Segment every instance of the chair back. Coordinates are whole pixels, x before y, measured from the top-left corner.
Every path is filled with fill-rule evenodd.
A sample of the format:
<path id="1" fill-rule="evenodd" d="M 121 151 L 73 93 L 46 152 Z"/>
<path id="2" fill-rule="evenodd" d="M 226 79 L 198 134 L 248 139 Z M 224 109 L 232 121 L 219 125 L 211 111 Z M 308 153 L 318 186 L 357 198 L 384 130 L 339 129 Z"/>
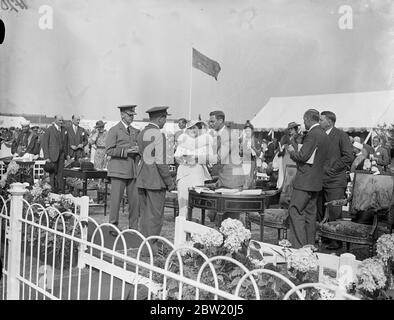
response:
<path id="1" fill-rule="evenodd" d="M 280 195 L 279 204 L 282 208 L 288 208 L 291 199 L 293 188 L 293 181 L 296 175 L 297 171 L 297 166 L 295 165 L 287 164 L 285 170 L 284 175 L 284 179 L 282 187 L 282 191 Z"/>
<path id="2" fill-rule="evenodd" d="M 366 211 L 371 211 L 384 213 L 388 220 L 392 220 L 392 216 L 390 212 L 393 206 L 394 180 L 394 176 L 387 174 L 382 174 L 376 175 L 368 173 L 356 171 L 354 179 L 352 199 L 350 209 L 351 212 Z M 393 221 L 387 221 L 392 225 Z"/>

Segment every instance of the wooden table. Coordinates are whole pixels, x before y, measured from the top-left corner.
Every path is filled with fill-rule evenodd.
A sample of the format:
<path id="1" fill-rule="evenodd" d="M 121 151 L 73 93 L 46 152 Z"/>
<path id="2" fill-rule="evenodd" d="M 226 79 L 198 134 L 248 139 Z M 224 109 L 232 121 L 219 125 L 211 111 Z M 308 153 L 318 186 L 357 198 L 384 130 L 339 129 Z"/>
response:
<path id="1" fill-rule="evenodd" d="M 69 169 L 65 168 L 64 171 L 63 176 L 64 180 L 63 189 L 63 193 L 65 192 L 64 188 L 65 188 L 66 183 L 65 181 L 67 177 L 76 178 L 83 180 L 83 185 L 82 192 L 85 197 L 87 195 L 87 191 L 88 179 L 104 179 L 105 184 L 104 203 L 104 216 L 106 216 L 107 206 L 107 196 L 108 186 L 107 171 L 105 170 L 99 170 L 83 171 L 79 169 L 75 170 L 76 169 Z"/>
<path id="2" fill-rule="evenodd" d="M 263 240 L 264 226 L 264 213 L 266 200 L 271 196 L 270 194 L 252 195 L 236 195 L 228 194 L 196 192 L 193 188 L 189 189 L 188 212 L 187 220 L 192 220 L 192 212 L 193 208 L 198 208 L 202 209 L 201 224 L 205 223 L 205 209 L 216 211 L 219 217 L 218 225 L 220 225 L 223 218 L 224 213 L 230 212 L 239 213 L 246 212 L 246 223 L 248 228 L 251 228 L 250 222 L 248 216 L 248 212 L 258 212 L 260 215 L 260 239 Z"/>

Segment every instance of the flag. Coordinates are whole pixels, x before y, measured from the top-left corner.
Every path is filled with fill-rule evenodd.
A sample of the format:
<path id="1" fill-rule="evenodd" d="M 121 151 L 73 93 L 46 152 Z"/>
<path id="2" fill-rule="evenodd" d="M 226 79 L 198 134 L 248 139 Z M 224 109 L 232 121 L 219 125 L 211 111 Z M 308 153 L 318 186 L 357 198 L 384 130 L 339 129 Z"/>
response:
<path id="1" fill-rule="evenodd" d="M 219 63 L 209 58 L 193 48 L 193 59 L 192 66 L 213 77 L 217 80 L 218 75 L 221 70 Z"/>

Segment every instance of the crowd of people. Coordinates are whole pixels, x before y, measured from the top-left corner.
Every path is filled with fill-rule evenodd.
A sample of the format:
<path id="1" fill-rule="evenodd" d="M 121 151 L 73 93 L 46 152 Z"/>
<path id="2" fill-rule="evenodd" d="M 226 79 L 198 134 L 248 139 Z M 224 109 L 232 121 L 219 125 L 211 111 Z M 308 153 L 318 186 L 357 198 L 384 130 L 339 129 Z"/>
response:
<path id="1" fill-rule="evenodd" d="M 29 154 L 35 159 L 40 157 L 46 161 L 44 168 L 49 174 L 50 183 L 54 192 L 63 192 L 63 168 L 74 162 L 91 161 L 96 169 L 106 169 L 111 182 L 110 212 L 109 223 L 118 227 L 120 203 L 126 190 L 129 206 L 129 228 L 140 230 L 144 236 L 159 235 L 163 224 L 166 191 L 177 191 L 180 216 L 187 217 L 188 191 L 190 187 L 201 186 L 210 181 L 216 187 L 239 189 L 255 188 L 258 174 L 271 181 L 271 187 L 281 190 L 287 164 L 297 165 L 297 173 L 293 182 L 293 190 L 289 208 L 289 238 L 295 248 L 315 243 L 316 222 L 323 219 L 323 202 L 344 198 L 351 173 L 357 170 L 368 170 L 375 174 L 383 173 L 389 169 L 390 153 L 382 144 L 378 135 L 372 139 L 372 147 L 359 137 L 353 137 L 335 127 L 336 115 L 330 111 L 307 110 L 304 115 L 304 129 L 297 122 L 290 122 L 280 140 L 270 136 L 259 140 L 252 124 L 248 120 L 242 130 L 233 130 L 227 127 L 224 111 L 211 111 L 208 122 L 179 119 L 178 123 L 179 129 L 171 139 L 161 131 L 167 121 L 168 107 L 155 107 L 146 111 L 149 117 L 149 124 L 141 131 L 132 126 L 136 112 L 136 105 L 119 106 L 120 122 L 107 131 L 104 122 L 99 120 L 91 133 L 80 126 L 80 117 L 74 114 L 67 125 L 62 115 L 56 115 L 54 121 L 45 131 L 38 127 L 31 127 L 29 121 L 21 123 L 21 129 L 0 129 L 2 142 L 11 149 L 13 155 L 19 157 Z M 341 208 L 332 208 L 329 213 L 330 222 L 341 218 Z M 224 217 L 240 218 L 240 214 L 224 213 Z M 332 241 L 327 247 L 334 249 L 342 244 Z M 176 168 L 176 177 L 170 171 L 170 165 Z M 116 231 L 110 230 L 111 235 L 116 235 Z"/>

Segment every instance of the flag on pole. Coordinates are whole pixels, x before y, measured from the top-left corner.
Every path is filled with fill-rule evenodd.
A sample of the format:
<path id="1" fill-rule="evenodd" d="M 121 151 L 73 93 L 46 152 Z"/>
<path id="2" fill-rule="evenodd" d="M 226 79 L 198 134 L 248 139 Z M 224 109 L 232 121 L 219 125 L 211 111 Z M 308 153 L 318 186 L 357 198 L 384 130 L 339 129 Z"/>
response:
<path id="1" fill-rule="evenodd" d="M 197 69 L 213 77 L 217 80 L 218 75 L 221 70 L 219 63 L 209 58 L 193 48 L 193 53 L 192 66 Z"/>

